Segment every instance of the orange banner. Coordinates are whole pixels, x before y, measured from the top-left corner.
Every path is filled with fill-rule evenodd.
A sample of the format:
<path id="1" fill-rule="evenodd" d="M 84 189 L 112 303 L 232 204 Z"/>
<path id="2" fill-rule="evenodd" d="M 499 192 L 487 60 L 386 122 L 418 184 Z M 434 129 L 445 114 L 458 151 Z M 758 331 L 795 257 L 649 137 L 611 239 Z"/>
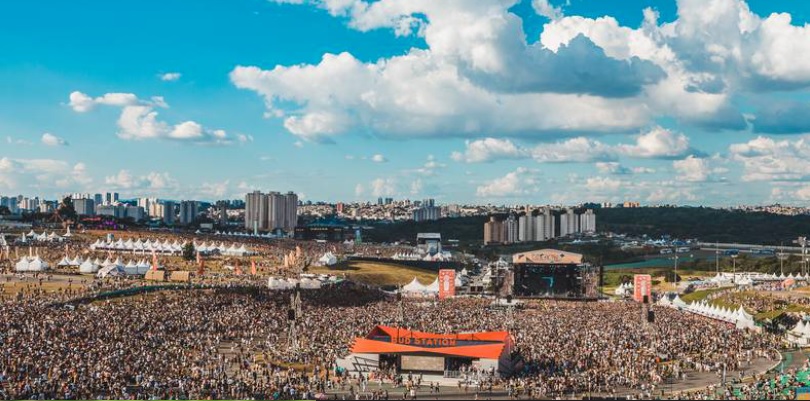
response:
<path id="1" fill-rule="evenodd" d="M 439 271 L 439 299 L 443 299 L 455 296 L 455 270 L 449 269 L 443 269 Z"/>
<path id="2" fill-rule="evenodd" d="M 652 302 L 651 298 L 651 294 L 652 280 L 650 275 L 634 275 L 634 300 L 637 302 L 642 302 L 645 295 L 648 297 L 649 302 Z"/>

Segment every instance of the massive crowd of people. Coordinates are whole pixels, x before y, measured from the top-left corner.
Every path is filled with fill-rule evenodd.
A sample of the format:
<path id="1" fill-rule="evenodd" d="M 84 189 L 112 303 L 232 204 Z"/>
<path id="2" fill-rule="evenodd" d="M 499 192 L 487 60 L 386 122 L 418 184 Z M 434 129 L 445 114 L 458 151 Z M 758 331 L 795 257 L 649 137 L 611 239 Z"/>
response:
<path id="1" fill-rule="evenodd" d="M 297 326 L 299 343 L 297 351 L 288 345 L 288 314 L 291 292 L 222 283 L 206 290 L 167 291 L 70 307 L 54 305 L 46 298 L 6 299 L 0 307 L 0 399 L 199 398 L 226 398 L 299 399 L 340 390 L 358 394 L 370 378 L 352 378 L 334 369 L 336 359 L 346 355 L 354 338 L 366 335 L 376 324 L 398 325 L 399 302 L 376 290 L 348 283 L 303 293 L 302 314 Z M 658 316 L 654 323 L 641 323 L 638 304 L 622 302 L 585 303 L 544 301 L 531 302 L 527 308 L 510 313 L 491 309 L 485 299 L 455 299 L 442 301 L 404 301 L 404 326 L 417 330 L 446 333 L 510 329 L 515 339 L 516 362 L 512 377 L 502 380 L 492 378 L 488 384 L 539 397 L 589 391 L 608 394 L 623 389 L 643 390 L 694 371 L 740 370 L 758 357 L 775 358 L 776 339 L 766 335 L 740 331 L 722 323 L 668 309 L 655 309 Z M 403 380 L 390 370 L 374 373 L 375 380 L 403 384 Z"/>

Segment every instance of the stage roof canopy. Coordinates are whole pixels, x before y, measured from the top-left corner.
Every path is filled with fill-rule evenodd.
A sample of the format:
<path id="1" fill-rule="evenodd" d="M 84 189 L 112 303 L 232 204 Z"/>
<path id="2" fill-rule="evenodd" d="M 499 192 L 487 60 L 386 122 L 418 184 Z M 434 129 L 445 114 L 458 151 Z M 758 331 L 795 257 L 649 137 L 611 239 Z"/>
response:
<path id="1" fill-rule="evenodd" d="M 515 264 L 581 264 L 583 256 L 580 254 L 552 249 L 541 249 L 543 250 L 538 250 L 514 254 L 511 261 Z"/>

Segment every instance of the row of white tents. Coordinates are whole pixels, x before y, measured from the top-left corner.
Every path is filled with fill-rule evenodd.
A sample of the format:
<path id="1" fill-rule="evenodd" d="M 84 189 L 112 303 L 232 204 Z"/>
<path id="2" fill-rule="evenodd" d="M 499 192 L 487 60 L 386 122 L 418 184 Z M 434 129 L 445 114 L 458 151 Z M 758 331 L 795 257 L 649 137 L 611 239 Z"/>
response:
<path id="1" fill-rule="evenodd" d="M 810 281 L 810 274 L 805 274 L 805 275 L 793 273 L 787 274 L 782 273 L 778 274 L 773 273 L 769 274 L 765 273 L 719 273 L 710 279 L 709 280 L 710 282 L 721 285 L 725 284 L 734 283 L 738 285 L 750 285 L 757 282 L 777 282 L 791 279 L 797 281 Z"/>
<path id="2" fill-rule="evenodd" d="M 440 285 L 438 277 L 431 283 L 427 285 L 422 284 L 415 276 L 414 279 L 408 284 L 402 287 L 402 293 L 406 295 L 434 295 L 439 293 L 439 287 Z M 466 279 L 460 275 L 456 275 L 454 286 L 457 288 L 463 286 Z"/>
<path id="3" fill-rule="evenodd" d="M 134 254 L 140 252 L 144 254 L 149 253 L 156 253 L 176 255 L 180 255 L 188 242 L 180 242 L 176 240 L 173 242 L 166 240 L 162 242 L 159 240 L 149 240 L 143 241 L 140 239 L 135 240 L 129 239 L 126 241 L 119 239 L 116 241 L 103 241 L 99 239 L 90 245 L 90 249 L 94 251 L 104 250 L 113 251 L 131 252 Z M 244 245 L 238 246 L 234 244 L 227 245 L 221 242 L 217 244 L 213 242 L 209 243 L 203 242 L 200 243 L 194 242 L 195 251 L 205 255 L 212 254 L 218 254 L 230 256 L 248 256 L 256 254 Z"/>
<path id="4" fill-rule="evenodd" d="M 747 329 L 758 330 L 752 315 L 746 312 L 742 306 L 735 310 L 710 304 L 704 300 L 699 302 L 694 301 L 688 304 L 676 295 L 673 300 L 668 296 L 664 296 L 656 303 L 660 306 L 676 308 L 686 312 L 692 313 L 733 324 L 739 329 Z"/>
<path id="5" fill-rule="evenodd" d="M 20 239 L 23 242 L 33 241 L 38 242 L 62 242 L 65 238 L 59 235 L 52 231 L 50 234 L 44 231 L 40 234 L 38 234 L 32 230 L 30 232 L 21 236 Z M 71 236 L 69 229 L 65 235 L 67 237 Z"/>
<path id="6" fill-rule="evenodd" d="M 787 340 L 792 343 L 801 346 L 810 346 L 810 322 L 805 321 L 801 320 L 795 327 L 787 332 L 786 335 Z"/>
<path id="7" fill-rule="evenodd" d="M 633 293 L 634 287 L 635 286 L 631 283 L 623 283 L 614 290 L 614 294 L 617 296 L 627 296 Z"/>
<path id="8" fill-rule="evenodd" d="M 337 281 L 337 277 L 329 275 L 322 275 L 302 274 L 299 279 L 270 277 L 268 280 L 268 288 L 272 290 L 286 290 L 293 289 L 300 285 L 300 289 L 319 289 L 326 284 L 332 284 Z"/>
<path id="9" fill-rule="evenodd" d="M 424 252 L 419 252 L 418 250 L 413 252 L 409 251 L 398 252 L 392 255 L 392 259 L 396 260 L 409 261 L 452 261 L 452 255 L 450 252 L 444 251 L 431 255 Z"/>
<path id="10" fill-rule="evenodd" d="M 15 265 L 15 272 L 42 272 L 48 270 L 50 267 L 48 263 L 37 255 L 35 256 L 23 256 Z"/>
<path id="11" fill-rule="evenodd" d="M 269 233 L 265 234 L 259 234 L 240 232 L 234 232 L 216 231 L 213 235 L 224 236 L 244 237 L 247 238 L 277 238 L 277 236 Z"/>

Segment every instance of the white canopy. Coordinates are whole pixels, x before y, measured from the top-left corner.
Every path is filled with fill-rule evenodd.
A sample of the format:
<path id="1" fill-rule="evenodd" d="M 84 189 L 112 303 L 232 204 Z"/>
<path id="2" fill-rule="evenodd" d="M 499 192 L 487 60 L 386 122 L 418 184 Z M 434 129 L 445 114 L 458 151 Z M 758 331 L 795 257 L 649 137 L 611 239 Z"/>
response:
<path id="1" fill-rule="evenodd" d="M 416 277 L 414 277 L 413 280 L 402 288 L 402 291 L 408 293 L 422 293 L 426 291 L 426 287 L 418 281 Z"/>

